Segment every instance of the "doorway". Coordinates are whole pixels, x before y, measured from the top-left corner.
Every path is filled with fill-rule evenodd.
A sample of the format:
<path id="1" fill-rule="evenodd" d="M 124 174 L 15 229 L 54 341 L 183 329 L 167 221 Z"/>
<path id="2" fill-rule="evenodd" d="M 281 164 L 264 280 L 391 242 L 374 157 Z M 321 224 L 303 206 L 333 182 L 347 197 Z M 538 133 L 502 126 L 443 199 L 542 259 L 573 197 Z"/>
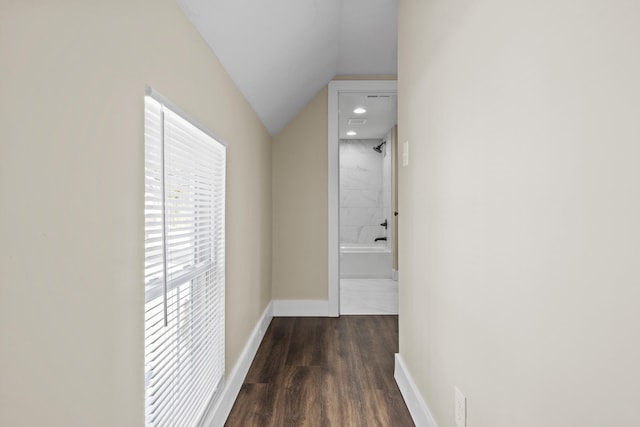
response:
<path id="1" fill-rule="evenodd" d="M 371 132 L 367 133 L 361 119 L 369 116 L 364 113 L 358 113 L 358 108 L 366 109 L 367 100 L 373 111 L 391 98 L 395 101 L 397 94 L 397 82 L 393 80 L 342 80 L 329 83 L 328 108 L 328 209 L 328 272 L 329 316 L 340 316 L 341 245 L 340 228 L 340 213 L 341 209 L 340 196 L 340 140 L 344 142 L 350 138 L 356 140 L 361 137 L 358 143 L 364 146 L 371 143 L 372 153 L 378 155 L 381 163 L 386 155 L 388 163 L 394 154 L 396 117 L 390 122 L 382 122 L 378 125 L 379 129 L 375 130 L 375 123 L 370 123 Z M 392 254 L 397 246 L 394 241 L 395 209 L 393 205 L 393 195 L 387 194 L 389 200 L 379 214 L 373 213 L 373 219 L 378 215 L 382 218 L 380 224 L 373 224 L 367 229 L 361 229 L 358 237 L 351 235 L 351 243 L 360 243 L 362 249 L 358 252 L 374 252 L 371 258 L 376 266 L 388 264 L 387 281 L 398 273 L 392 273 L 391 267 L 397 254 Z M 386 173 L 393 175 L 395 169 L 388 165 Z M 393 193 L 393 187 L 390 182 L 386 191 Z M 388 257 L 380 263 L 372 258 Z M 349 113 L 340 117 L 341 106 L 343 111 Z M 359 260 L 366 255 L 358 253 Z M 383 228 L 385 221 L 388 226 Z M 361 242 L 354 242 L 359 238 Z"/>

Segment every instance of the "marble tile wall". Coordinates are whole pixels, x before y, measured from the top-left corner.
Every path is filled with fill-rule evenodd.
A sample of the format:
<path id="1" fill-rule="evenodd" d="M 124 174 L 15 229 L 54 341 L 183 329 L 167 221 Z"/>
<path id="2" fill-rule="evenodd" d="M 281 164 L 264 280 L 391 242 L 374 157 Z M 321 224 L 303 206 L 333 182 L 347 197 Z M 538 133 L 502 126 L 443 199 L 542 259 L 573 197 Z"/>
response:
<path id="1" fill-rule="evenodd" d="M 384 221 L 383 172 L 383 154 L 375 152 L 373 148 L 381 143 L 381 140 L 371 139 L 363 140 L 340 140 L 340 239 L 341 243 L 373 244 L 376 237 L 386 237 L 386 230 L 379 225 Z"/>

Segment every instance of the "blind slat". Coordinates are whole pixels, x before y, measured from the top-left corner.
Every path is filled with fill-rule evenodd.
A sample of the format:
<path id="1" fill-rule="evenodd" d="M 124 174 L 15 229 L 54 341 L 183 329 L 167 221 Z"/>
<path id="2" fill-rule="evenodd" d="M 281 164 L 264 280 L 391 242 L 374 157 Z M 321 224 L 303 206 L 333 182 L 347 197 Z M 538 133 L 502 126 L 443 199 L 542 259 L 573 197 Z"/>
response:
<path id="1" fill-rule="evenodd" d="M 145 99 L 145 345 L 147 426 L 194 425 L 222 383 L 224 368 L 224 276 L 226 147 L 148 95 Z"/>

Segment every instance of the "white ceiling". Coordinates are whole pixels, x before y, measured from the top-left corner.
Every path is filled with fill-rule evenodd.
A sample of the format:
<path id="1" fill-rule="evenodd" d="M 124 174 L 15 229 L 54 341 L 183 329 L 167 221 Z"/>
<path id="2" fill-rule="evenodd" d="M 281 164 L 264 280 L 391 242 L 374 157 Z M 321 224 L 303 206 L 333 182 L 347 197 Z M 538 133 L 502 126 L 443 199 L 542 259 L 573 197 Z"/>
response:
<path id="1" fill-rule="evenodd" d="M 397 97 L 395 93 L 340 93 L 339 100 L 339 116 L 338 120 L 339 136 L 340 139 L 374 139 L 383 138 L 387 133 L 397 122 Z M 358 106 L 363 108 L 367 111 L 362 114 L 357 114 L 353 112 Z M 357 132 L 356 136 L 350 136 L 346 134 L 349 130 Z M 365 123 L 358 123 L 364 118 Z"/>
<path id="2" fill-rule="evenodd" d="M 371 74 L 397 74 L 397 0 L 177 0 L 181 7 L 203 36 L 271 134 L 276 135 L 336 75 Z"/>

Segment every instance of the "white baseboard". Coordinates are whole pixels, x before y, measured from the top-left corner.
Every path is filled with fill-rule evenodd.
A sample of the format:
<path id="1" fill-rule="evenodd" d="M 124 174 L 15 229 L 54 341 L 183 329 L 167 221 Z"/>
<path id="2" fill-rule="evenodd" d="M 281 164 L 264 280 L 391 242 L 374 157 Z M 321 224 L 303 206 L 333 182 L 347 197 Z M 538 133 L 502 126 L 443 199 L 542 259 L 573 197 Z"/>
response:
<path id="1" fill-rule="evenodd" d="M 399 277 L 399 273 L 398 270 L 394 269 L 392 269 L 392 274 L 391 272 L 392 280 L 397 281 L 398 281 Z"/>
<path id="2" fill-rule="evenodd" d="M 200 424 L 201 427 L 219 427 L 223 426 L 234 404 L 252 362 L 256 354 L 260 344 L 273 317 L 273 302 L 270 302 L 267 306 L 249 338 L 238 360 L 230 374 L 227 376 L 222 394 L 215 403 L 204 416 Z"/>
<path id="3" fill-rule="evenodd" d="M 417 387 L 400 354 L 396 352 L 395 357 L 395 362 L 394 377 L 414 422 L 417 427 L 438 427 L 426 403 L 423 399 Z"/>
<path id="4" fill-rule="evenodd" d="M 329 312 L 328 309 L 328 300 L 273 300 L 273 317 L 327 317 Z"/>

